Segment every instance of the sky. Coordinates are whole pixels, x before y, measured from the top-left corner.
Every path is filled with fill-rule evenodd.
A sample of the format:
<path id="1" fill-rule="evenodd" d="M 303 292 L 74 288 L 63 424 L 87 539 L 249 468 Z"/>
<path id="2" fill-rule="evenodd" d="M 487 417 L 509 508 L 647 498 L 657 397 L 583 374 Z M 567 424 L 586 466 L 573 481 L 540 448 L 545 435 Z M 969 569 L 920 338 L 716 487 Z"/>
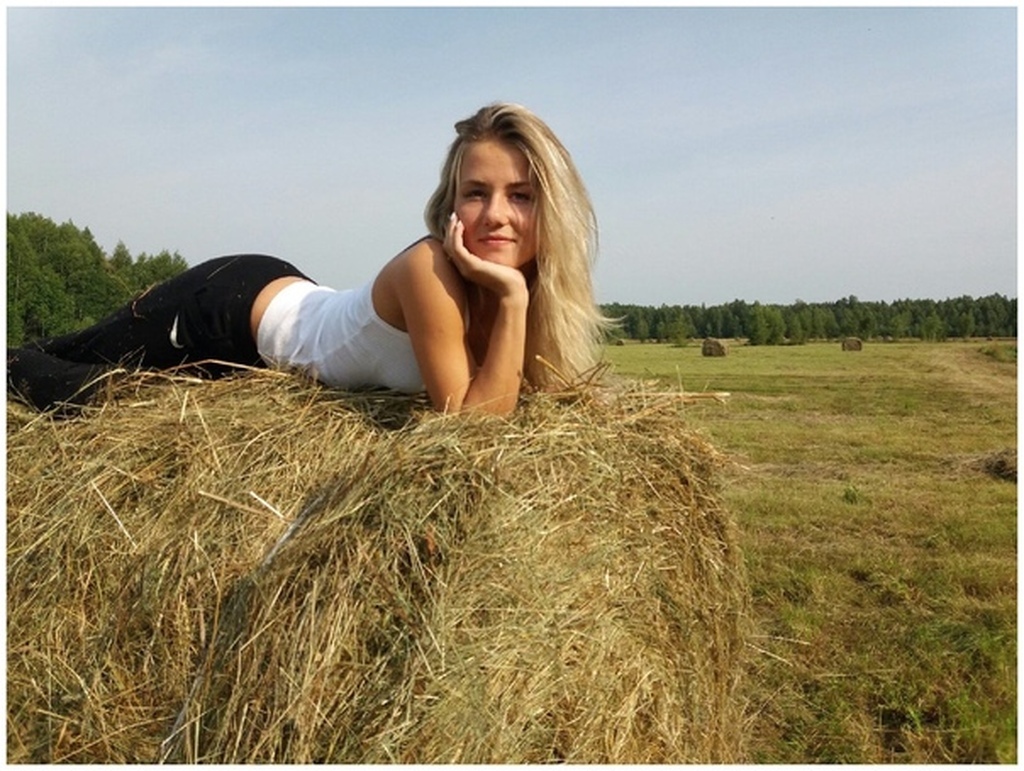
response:
<path id="1" fill-rule="evenodd" d="M 7 8 L 7 212 L 32 212 L 89 229 L 108 255 L 122 241 L 132 254 L 176 251 L 191 264 L 222 254 L 256 252 L 283 256 L 321 283 L 342 289 L 368 281 L 385 261 L 425 233 L 422 214 L 458 121 L 494 100 L 523 103 L 547 122 L 570 151 L 590 191 L 601 231 L 594 282 L 598 301 L 646 305 L 829 302 L 852 295 L 871 301 L 1017 294 L 1017 10 L 1009 7 L 803 7 L 787 8 L 607 7 Z"/>

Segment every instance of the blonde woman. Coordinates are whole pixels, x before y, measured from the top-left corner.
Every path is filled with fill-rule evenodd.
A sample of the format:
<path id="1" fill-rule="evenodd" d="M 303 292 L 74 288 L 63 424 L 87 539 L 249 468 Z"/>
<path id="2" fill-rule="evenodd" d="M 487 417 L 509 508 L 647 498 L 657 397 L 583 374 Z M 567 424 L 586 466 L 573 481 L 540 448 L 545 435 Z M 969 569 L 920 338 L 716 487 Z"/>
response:
<path id="1" fill-rule="evenodd" d="M 232 364 L 297 369 L 331 386 L 349 389 L 376 387 L 427 393 L 437 411 L 475 410 L 505 415 L 514 409 L 525 383 L 537 389 L 553 385 L 559 372 L 573 375 L 593 366 L 605 323 L 593 300 L 591 271 L 596 243 L 596 222 L 586 190 L 568 152 L 542 121 L 520 105 L 491 104 L 455 126 L 457 132 L 424 215 L 429 234 L 394 257 L 363 288 L 338 292 L 318 285 L 289 263 L 263 255 L 237 255 L 206 262 L 152 289 L 92 328 L 8 351 L 8 389 L 41 409 L 88 403 L 91 383 L 111 365 L 164 369 L 188 365 L 213 378 L 232 371 Z"/>

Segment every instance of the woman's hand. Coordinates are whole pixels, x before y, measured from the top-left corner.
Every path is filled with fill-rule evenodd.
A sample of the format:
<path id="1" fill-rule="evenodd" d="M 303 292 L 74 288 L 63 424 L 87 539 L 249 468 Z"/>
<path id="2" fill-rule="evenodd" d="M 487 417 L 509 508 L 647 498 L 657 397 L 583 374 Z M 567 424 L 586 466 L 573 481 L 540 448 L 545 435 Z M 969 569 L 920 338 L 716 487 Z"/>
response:
<path id="1" fill-rule="evenodd" d="M 475 255 L 466 248 L 464 241 L 464 225 L 453 212 L 450 218 L 443 246 L 446 254 L 463 278 L 494 293 L 500 298 L 512 298 L 521 299 L 528 296 L 528 289 L 525 277 L 521 271 L 515 268 L 490 262 Z"/>

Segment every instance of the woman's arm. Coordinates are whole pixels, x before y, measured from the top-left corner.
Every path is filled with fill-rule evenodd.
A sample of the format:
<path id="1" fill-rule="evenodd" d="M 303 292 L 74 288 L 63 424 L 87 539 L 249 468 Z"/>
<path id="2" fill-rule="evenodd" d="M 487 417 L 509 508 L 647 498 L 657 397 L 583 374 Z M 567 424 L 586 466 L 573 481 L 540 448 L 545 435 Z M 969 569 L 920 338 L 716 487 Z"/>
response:
<path id="1" fill-rule="evenodd" d="M 525 278 L 519 270 L 487 262 L 469 253 L 462 244 L 462 225 L 453 221 L 444 248 L 434 240 L 421 242 L 387 266 L 382 274 L 381 311 L 388 321 L 388 295 L 397 300 L 402 325 L 408 332 L 429 397 L 437 410 L 450 412 L 471 409 L 505 415 L 514 410 L 521 387 L 526 334 L 526 314 L 529 296 Z M 479 285 L 495 305 L 494 319 L 483 360 L 477 363 L 470 349 L 465 320 L 467 301 L 466 281 Z"/>
<path id="2" fill-rule="evenodd" d="M 496 414 L 507 414 L 515 408 L 522 383 L 526 335 L 526 323 L 529 293 L 525 275 L 518 269 L 486 261 L 473 254 L 463 245 L 463 223 L 452 214 L 444 245 L 446 254 L 463 278 L 486 291 L 487 301 L 494 304 L 494 314 L 483 361 L 477 362 L 479 366 L 463 400 L 462 408 L 480 408 Z"/>

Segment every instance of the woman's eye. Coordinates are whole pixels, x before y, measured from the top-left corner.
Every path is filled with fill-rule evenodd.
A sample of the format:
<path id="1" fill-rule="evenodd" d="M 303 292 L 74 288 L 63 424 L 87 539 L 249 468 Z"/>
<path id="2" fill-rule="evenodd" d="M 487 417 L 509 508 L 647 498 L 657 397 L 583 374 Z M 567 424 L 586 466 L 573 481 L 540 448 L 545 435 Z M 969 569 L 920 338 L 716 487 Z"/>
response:
<path id="1" fill-rule="evenodd" d="M 511 197 L 512 200 L 518 203 L 532 203 L 533 199 L 532 193 L 514 193 Z"/>

